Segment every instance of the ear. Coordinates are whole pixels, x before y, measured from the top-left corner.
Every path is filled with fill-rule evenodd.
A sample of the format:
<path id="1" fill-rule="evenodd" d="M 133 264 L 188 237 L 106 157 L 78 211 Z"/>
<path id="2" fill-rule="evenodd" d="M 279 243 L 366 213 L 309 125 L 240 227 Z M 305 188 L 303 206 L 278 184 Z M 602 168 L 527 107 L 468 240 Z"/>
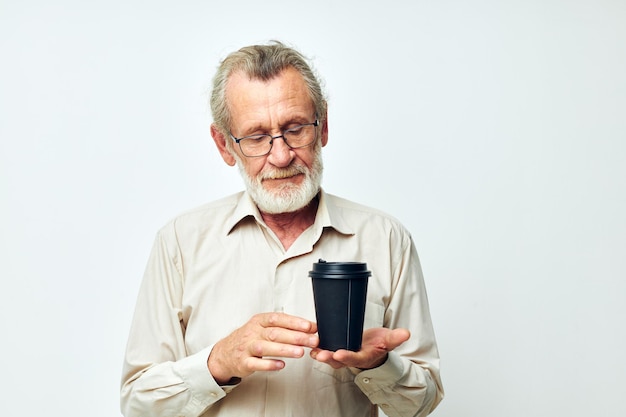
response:
<path id="1" fill-rule="evenodd" d="M 327 112 L 324 116 L 322 123 L 321 132 L 321 139 L 322 147 L 326 146 L 326 145 L 328 141 L 328 116 Z"/>
<path id="2" fill-rule="evenodd" d="M 226 140 L 231 140 L 228 138 L 226 138 L 224 134 L 220 131 L 215 124 L 211 124 L 211 135 L 219 151 L 221 156 L 226 163 L 230 166 L 234 166 L 237 162 L 229 150 L 226 145 Z"/>

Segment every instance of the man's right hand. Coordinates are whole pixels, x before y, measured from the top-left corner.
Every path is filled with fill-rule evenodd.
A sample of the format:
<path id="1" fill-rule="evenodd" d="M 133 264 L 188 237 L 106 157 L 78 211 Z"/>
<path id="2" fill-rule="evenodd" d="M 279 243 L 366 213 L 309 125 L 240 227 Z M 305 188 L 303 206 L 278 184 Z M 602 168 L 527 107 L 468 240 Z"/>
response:
<path id="1" fill-rule="evenodd" d="M 254 316 L 244 325 L 225 338 L 216 343 L 208 359 L 207 364 L 209 371 L 218 384 L 224 385 L 234 378 L 243 378 L 257 371 L 276 371 L 284 368 L 285 362 L 276 358 L 301 358 L 304 354 L 304 348 L 316 348 L 319 342 L 316 323 L 297 317 L 282 313 L 262 313 Z"/>

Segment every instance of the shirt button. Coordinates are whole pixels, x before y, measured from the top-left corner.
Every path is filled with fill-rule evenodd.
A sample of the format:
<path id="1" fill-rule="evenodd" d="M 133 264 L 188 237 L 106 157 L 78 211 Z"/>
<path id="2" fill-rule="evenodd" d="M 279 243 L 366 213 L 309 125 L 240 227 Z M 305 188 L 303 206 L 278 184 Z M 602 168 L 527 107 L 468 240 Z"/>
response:
<path id="1" fill-rule="evenodd" d="M 210 393 L 211 397 L 215 397 L 213 398 L 217 397 L 217 394 L 215 392 L 212 392 Z"/>
<path id="2" fill-rule="evenodd" d="M 368 384 L 369 384 L 370 380 L 369 378 L 363 378 L 363 383 Z"/>

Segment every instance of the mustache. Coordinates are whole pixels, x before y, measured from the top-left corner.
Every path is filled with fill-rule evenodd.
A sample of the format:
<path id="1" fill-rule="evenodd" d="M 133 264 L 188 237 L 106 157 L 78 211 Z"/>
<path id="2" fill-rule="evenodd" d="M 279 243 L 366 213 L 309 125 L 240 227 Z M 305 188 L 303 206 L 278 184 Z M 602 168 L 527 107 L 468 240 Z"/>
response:
<path id="1" fill-rule="evenodd" d="M 260 173 L 258 180 L 262 181 L 268 179 L 280 179 L 289 178 L 301 174 L 307 174 L 307 168 L 301 165 L 294 165 L 285 168 L 268 170 Z"/>

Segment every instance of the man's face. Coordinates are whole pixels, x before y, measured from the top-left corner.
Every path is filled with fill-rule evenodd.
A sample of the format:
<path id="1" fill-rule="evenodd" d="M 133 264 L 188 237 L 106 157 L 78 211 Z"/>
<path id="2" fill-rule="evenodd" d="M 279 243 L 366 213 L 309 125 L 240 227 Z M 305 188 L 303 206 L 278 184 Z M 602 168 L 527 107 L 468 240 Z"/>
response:
<path id="1" fill-rule="evenodd" d="M 310 146 L 291 150 L 281 138 L 275 139 L 270 154 L 260 157 L 245 157 L 237 145 L 229 138 L 225 139 L 231 143 L 227 145 L 239 168 L 247 188 L 253 199 L 261 211 L 268 213 L 280 213 L 296 211 L 306 206 L 316 195 L 320 186 L 322 173 L 321 146 L 325 146 L 327 139 L 327 130 L 325 125 L 317 127 L 317 140 Z M 231 133 L 237 138 L 261 133 L 276 136 L 286 129 L 295 125 L 313 122 L 316 118 L 314 105 L 308 93 L 305 82 L 296 70 L 290 68 L 285 70 L 278 76 L 269 81 L 251 80 L 241 72 L 233 73 L 229 80 L 226 93 L 231 115 Z"/>

